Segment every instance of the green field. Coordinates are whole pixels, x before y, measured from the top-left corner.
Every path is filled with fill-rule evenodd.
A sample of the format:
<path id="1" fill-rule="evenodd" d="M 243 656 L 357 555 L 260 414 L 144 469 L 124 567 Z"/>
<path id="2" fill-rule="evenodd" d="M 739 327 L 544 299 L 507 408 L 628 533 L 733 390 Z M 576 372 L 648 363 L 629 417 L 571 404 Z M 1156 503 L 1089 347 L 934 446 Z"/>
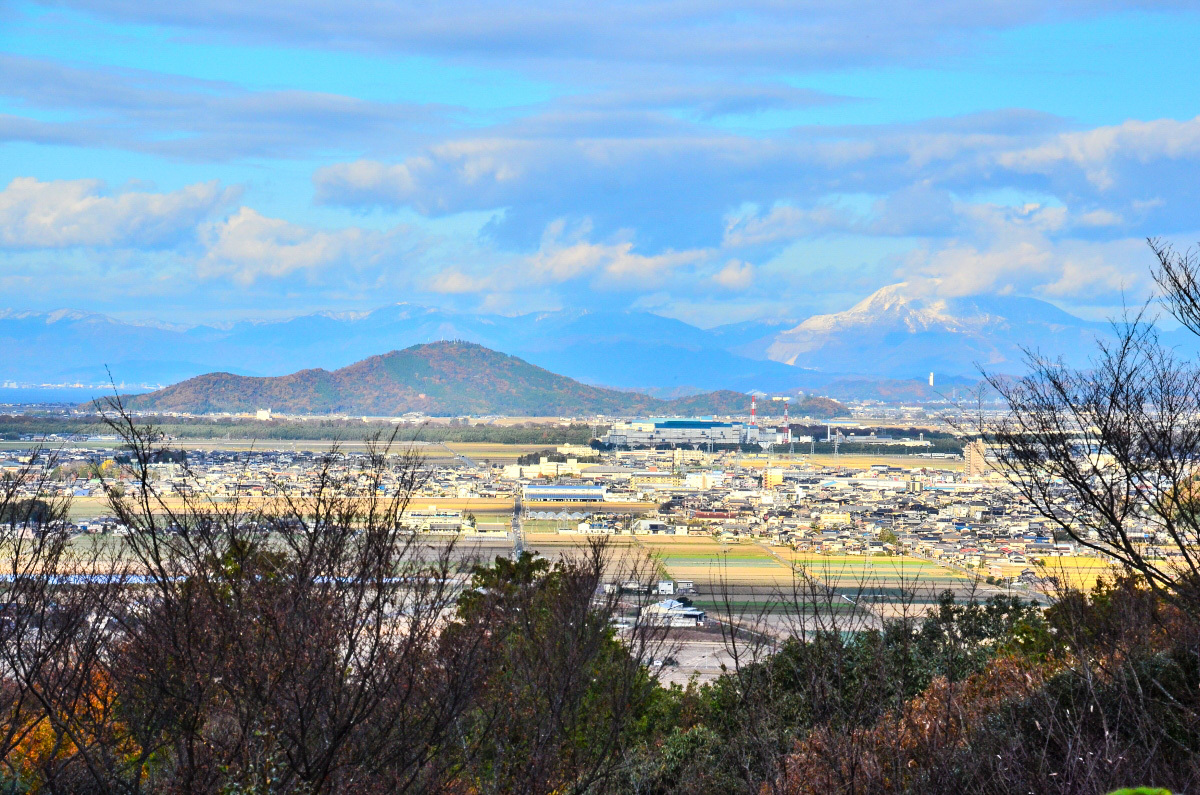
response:
<path id="1" fill-rule="evenodd" d="M 873 580 L 892 586 L 906 585 L 910 584 L 945 588 L 960 585 L 968 579 L 962 572 L 925 559 L 906 556 L 825 555 L 807 552 L 798 552 L 783 548 L 778 553 L 784 558 L 816 575 L 825 578 L 833 577 L 850 582 Z"/>
<path id="2" fill-rule="evenodd" d="M 706 536 L 669 537 L 659 536 L 636 536 L 636 542 L 640 547 L 660 561 L 666 574 L 674 579 L 692 580 L 698 583 L 726 582 L 733 585 L 754 585 L 777 586 L 791 581 L 791 570 L 756 542 L 723 543 Z"/>

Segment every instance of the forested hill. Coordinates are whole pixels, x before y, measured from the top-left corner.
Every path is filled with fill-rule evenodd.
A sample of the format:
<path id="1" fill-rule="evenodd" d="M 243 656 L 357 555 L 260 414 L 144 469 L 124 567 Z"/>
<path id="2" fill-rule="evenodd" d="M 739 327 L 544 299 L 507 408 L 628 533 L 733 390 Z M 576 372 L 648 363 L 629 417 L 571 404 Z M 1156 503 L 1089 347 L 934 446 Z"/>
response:
<path id="1" fill-rule="evenodd" d="M 551 372 L 514 357 L 468 342 L 435 342 L 368 358 L 338 370 L 310 369 L 279 377 L 251 377 L 222 373 L 212 373 L 192 378 L 158 391 L 128 398 L 128 406 L 136 411 L 206 413 L 249 412 L 266 407 L 280 413 L 394 416 L 415 411 L 434 416 L 495 414 L 512 416 L 649 415 L 690 415 L 746 413 L 748 396 L 740 392 L 722 391 L 672 400 L 661 400 L 642 394 L 591 386 Z M 828 417 L 845 410 L 837 401 L 811 398 L 795 406 L 792 413 Z"/>

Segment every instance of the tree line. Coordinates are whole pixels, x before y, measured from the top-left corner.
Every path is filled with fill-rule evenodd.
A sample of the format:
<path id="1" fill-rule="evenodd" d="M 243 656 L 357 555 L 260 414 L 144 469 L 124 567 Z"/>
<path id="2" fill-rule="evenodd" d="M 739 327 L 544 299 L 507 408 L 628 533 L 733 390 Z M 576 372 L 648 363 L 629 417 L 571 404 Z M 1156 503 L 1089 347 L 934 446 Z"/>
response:
<path id="1" fill-rule="evenodd" d="M 207 418 L 184 418 L 151 416 L 143 420 L 153 422 L 158 432 L 171 438 L 205 440 L 239 439 L 340 441 L 375 434 L 387 435 L 397 428 L 403 438 L 433 442 L 560 445 L 569 444 L 587 445 L 593 437 L 595 426 L 577 423 L 568 425 L 533 423 L 508 425 L 366 422 L 359 420 L 316 419 L 303 421 L 277 419 L 268 421 Z M 102 413 L 75 416 L 44 414 L 0 415 L 0 439 L 17 440 L 24 436 L 73 435 L 111 435 L 112 431 Z"/>

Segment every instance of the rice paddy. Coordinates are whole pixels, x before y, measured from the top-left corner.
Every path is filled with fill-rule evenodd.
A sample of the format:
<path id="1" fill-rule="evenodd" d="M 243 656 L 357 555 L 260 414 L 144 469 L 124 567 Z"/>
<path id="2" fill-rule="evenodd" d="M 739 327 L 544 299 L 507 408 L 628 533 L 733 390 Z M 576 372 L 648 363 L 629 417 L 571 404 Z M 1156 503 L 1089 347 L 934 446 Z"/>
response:
<path id="1" fill-rule="evenodd" d="M 947 588 L 962 593 L 974 587 L 973 579 L 959 571 L 922 559 L 900 556 L 819 555 L 748 540 L 725 542 L 713 538 L 690 536 L 685 538 L 655 537 L 637 537 L 636 544 L 660 561 L 665 574 L 676 580 L 690 580 L 709 589 L 721 584 L 737 589 L 754 588 L 761 591 L 790 590 L 800 570 L 832 587 L 839 593 L 869 592 L 874 594 L 899 596 L 902 591 L 914 592 L 917 602 L 930 601 Z"/>
<path id="2" fill-rule="evenodd" d="M 1090 556 L 1065 556 L 1045 559 L 1044 565 L 1037 565 L 1033 567 L 1041 577 L 1053 577 L 1064 586 L 1075 587 L 1086 591 L 1092 589 L 1100 576 L 1110 577 L 1118 570 L 1111 560 Z"/>

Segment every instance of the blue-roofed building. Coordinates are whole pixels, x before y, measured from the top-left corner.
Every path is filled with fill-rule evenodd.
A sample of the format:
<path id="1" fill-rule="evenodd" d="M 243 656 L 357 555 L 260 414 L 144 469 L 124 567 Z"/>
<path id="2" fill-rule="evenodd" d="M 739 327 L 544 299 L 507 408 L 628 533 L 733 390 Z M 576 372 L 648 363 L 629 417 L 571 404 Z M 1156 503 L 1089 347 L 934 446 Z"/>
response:
<path id="1" fill-rule="evenodd" d="M 741 444 L 753 444 L 760 442 L 760 430 L 758 426 L 735 422 L 725 422 L 697 419 L 647 419 L 615 423 L 600 441 L 607 444 L 625 447 L 672 445 Z"/>
<path id="2" fill-rule="evenodd" d="M 603 486 L 579 485 L 543 485 L 531 484 L 523 487 L 523 499 L 527 502 L 604 502 L 607 498 L 607 487 Z"/>

